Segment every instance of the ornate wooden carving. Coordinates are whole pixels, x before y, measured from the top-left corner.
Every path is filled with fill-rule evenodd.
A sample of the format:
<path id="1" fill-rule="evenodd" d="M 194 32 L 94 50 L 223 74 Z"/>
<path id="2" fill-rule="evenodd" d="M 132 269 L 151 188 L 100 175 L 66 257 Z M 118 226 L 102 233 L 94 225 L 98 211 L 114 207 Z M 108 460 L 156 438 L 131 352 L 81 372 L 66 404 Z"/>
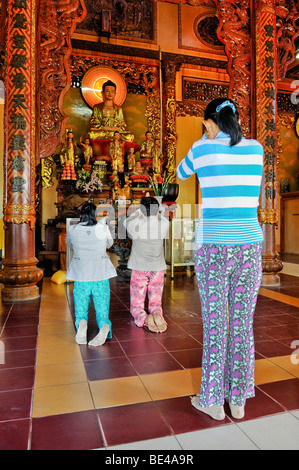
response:
<path id="1" fill-rule="evenodd" d="M 277 106 L 278 112 L 298 113 L 298 103 L 297 105 L 298 97 L 297 92 L 295 89 L 296 94 L 293 100 L 290 93 L 278 93 L 277 98 Z"/>
<path id="2" fill-rule="evenodd" d="M 126 38 L 153 41 L 155 34 L 154 22 L 155 14 L 155 6 L 152 0 L 101 0 L 85 0 L 86 7 L 88 13 L 86 18 L 80 25 L 80 30 L 89 32 L 101 36 L 102 26 L 102 10 L 108 10 L 111 14 L 111 34 L 119 37 Z"/>
<path id="3" fill-rule="evenodd" d="M 295 45 L 295 40 L 299 33 L 298 27 L 294 23 L 299 18 L 298 2 L 293 0 L 288 0 L 287 2 L 283 1 L 276 1 L 276 6 L 275 10 L 276 14 L 277 38 L 278 58 L 278 63 L 277 67 L 278 71 L 278 80 L 282 80 L 286 74 L 287 66 L 294 61 Z"/>
<path id="4" fill-rule="evenodd" d="M 166 166 L 167 173 L 171 176 L 171 182 L 175 182 L 176 178 L 176 144 L 177 140 L 176 127 L 176 104 L 175 87 L 176 71 L 178 71 L 181 66 L 175 63 L 163 61 L 162 64 L 163 86 L 163 108 L 164 112 L 163 119 L 163 128 L 164 144 L 163 148 L 167 163 Z"/>
<path id="5" fill-rule="evenodd" d="M 218 34 L 225 46 L 225 50 L 229 60 L 228 65 L 228 71 L 231 79 L 229 91 L 229 97 L 235 101 L 238 107 L 240 115 L 243 133 L 245 137 L 251 137 L 251 42 L 250 19 L 250 0 L 232 1 L 221 1 L 214 0 L 217 8 L 217 13 L 220 23 Z"/>
<path id="6" fill-rule="evenodd" d="M 68 0 L 66 3 L 59 0 L 40 0 L 40 34 L 41 38 L 40 49 L 40 158 L 51 156 L 60 142 L 65 129 L 68 118 L 63 115 L 62 104 L 63 98 L 71 84 L 68 60 L 71 53 L 71 36 L 78 22 L 82 21 L 86 14 L 86 9 L 83 0 Z"/>
<path id="7" fill-rule="evenodd" d="M 219 26 L 219 19 L 215 16 L 208 16 L 214 14 L 209 12 L 201 14 L 195 21 L 193 27 L 196 35 L 199 40 L 205 44 L 206 44 L 212 49 L 219 50 L 223 50 L 223 44 L 219 39 L 216 33 Z"/>
<path id="8" fill-rule="evenodd" d="M 0 22 L 1 26 L 0 31 L 0 79 L 4 81 L 5 73 L 5 52 L 6 44 L 7 22 L 7 0 L 0 0 Z"/>
<path id="9" fill-rule="evenodd" d="M 201 102 L 197 103 L 191 102 L 181 101 L 177 101 L 176 104 L 176 115 L 181 117 L 188 116 L 202 116 L 204 115 L 204 111 L 207 105 L 207 102 Z"/>
<path id="10" fill-rule="evenodd" d="M 229 86 L 227 85 L 215 83 L 205 83 L 200 80 L 196 79 L 183 77 L 183 100 L 189 101 L 200 102 L 204 102 L 207 104 L 212 100 L 216 98 L 225 96 L 228 94 L 228 90 Z"/>
<path id="11" fill-rule="evenodd" d="M 295 115 L 293 112 L 292 114 L 288 113 L 279 113 L 277 116 L 277 126 L 278 130 L 277 137 L 277 166 L 279 166 L 280 162 L 280 157 L 284 149 L 283 140 L 282 142 L 281 133 L 281 128 L 284 127 L 290 130 L 294 129 L 295 123 Z"/>
<path id="12" fill-rule="evenodd" d="M 216 98 L 225 96 L 228 94 L 228 90 L 229 86 L 221 84 L 205 83 L 197 79 L 190 79 L 183 77 L 183 102 L 176 101 L 176 116 L 203 116 L 205 108 L 210 101 Z"/>

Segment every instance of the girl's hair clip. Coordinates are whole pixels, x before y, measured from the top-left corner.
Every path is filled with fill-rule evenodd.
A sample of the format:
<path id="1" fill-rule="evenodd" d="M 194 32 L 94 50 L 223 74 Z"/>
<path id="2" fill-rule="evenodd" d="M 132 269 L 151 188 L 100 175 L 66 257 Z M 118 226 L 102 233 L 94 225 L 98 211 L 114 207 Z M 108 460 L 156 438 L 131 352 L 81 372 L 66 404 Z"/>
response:
<path id="1" fill-rule="evenodd" d="M 223 108 L 229 106 L 227 107 L 231 107 L 231 108 L 235 114 L 236 112 L 236 108 L 234 104 L 228 100 L 225 101 L 218 106 L 217 105 L 216 112 L 218 112 Z"/>

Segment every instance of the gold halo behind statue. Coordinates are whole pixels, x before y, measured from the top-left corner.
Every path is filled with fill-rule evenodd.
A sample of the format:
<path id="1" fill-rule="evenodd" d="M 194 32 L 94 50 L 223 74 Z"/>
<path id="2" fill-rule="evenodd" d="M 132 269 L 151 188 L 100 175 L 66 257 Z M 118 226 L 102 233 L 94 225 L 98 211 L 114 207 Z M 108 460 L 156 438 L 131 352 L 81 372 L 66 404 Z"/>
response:
<path id="1" fill-rule="evenodd" d="M 102 87 L 104 83 L 108 80 L 113 81 L 116 85 L 116 91 L 115 104 L 121 106 L 124 102 L 126 98 L 127 93 L 127 89 L 125 80 L 119 72 L 114 69 L 110 67 L 102 66 L 94 66 L 87 71 L 84 76 L 82 80 L 81 90 L 83 97 L 87 104 L 93 108 L 95 104 L 101 103 L 103 101 L 102 96 Z"/>

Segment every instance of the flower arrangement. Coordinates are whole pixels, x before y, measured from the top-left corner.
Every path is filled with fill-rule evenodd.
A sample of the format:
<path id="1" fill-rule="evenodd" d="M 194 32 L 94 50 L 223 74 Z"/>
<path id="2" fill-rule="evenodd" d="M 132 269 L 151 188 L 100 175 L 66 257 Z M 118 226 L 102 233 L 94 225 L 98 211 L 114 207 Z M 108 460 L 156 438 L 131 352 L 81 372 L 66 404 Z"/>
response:
<path id="1" fill-rule="evenodd" d="M 78 173 L 77 177 L 78 176 L 76 184 L 76 188 L 83 192 L 90 193 L 94 192 L 95 191 L 102 191 L 103 184 L 96 171 L 91 171 L 82 169 Z"/>
<path id="2" fill-rule="evenodd" d="M 166 170 L 163 175 L 163 179 L 161 185 L 157 180 L 157 178 L 155 174 L 154 173 L 152 177 L 149 177 L 149 181 L 151 185 L 154 190 L 154 195 L 157 196 L 164 196 L 165 191 L 169 184 L 171 179 L 171 175 L 166 175 Z"/>

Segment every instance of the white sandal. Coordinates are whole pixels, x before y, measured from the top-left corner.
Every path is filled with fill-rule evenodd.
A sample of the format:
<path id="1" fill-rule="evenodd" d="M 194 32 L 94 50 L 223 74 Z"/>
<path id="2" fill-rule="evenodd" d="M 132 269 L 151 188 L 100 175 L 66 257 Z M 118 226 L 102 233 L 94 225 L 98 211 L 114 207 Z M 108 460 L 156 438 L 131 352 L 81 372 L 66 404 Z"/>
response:
<path id="1" fill-rule="evenodd" d="M 199 395 L 195 395 L 197 396 L 190 397 L 192 406 L 198 410 L 209 416 L 215 420 L 220 421 L 225 419 L 225 414 L 223 406 L 218 405 L 214 405 L 210 407 L 203 407 L 199 406 Z"/>
<path id="2" fill-rule="evenodd" d="M 82 319 L 79 324 L 77 332 L 75 339 L 77 344 L 82 345 L 87 344 L 87 321 L 83 319 Z"/>
<path id="3" fill-rule="evenodd" d="M 105 343 L 110 330 L 110 329 L 109 325 L 105 324 L 101 329 L 97 336 L 92 340 L 87 344 L 94 347 L 101 346 Z"/>
<path id="4" fill-rule="evenodd" d="M 243 419 L 245 415 L 245 408 L 244 406 L 240 406 L 234 405 L 229 402 L 229 405 L 231 413 L 233 418 L 238 419 Z"/>

